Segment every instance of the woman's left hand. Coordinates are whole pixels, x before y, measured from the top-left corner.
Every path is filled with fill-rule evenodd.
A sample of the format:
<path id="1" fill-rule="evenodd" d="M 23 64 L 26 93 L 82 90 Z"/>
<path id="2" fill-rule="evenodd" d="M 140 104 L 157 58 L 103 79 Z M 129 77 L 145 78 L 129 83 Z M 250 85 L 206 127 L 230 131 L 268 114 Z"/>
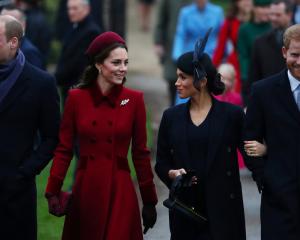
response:
<path id="1" fill-rule="evenodd" d="M 244 141 L 244 149 L 247 155 L 251 157 L 261 157 L 267 154 L 267 148 L 266 144 L 263 144 L 257 141 L 253 140 L 251 141 Z"/>

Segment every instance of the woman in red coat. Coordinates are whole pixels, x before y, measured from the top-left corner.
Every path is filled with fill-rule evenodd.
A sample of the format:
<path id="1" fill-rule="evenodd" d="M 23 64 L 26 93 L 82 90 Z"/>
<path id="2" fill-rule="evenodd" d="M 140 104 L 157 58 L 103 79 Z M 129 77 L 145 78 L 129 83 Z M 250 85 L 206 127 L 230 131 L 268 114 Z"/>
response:
<path id="1" fill-rule="evenodd" d="M 81 83 L 77 88 L 70 90 L 66 103 L 60 131 L 60 142 L 56 149 L 46 191 L 46 196 L 48 200 L 50 213 L 58 216 L 64 214 L 65 202 L 65 194 L 61 193 L 61 187 L 73 155 L 73 144 L 76 139 L 79 143 L 80 157 L 71 199 L 66 215 L 62 239 L 121 240 L 139 240 L 143 239 L 138 202 L 128 165 L 127 156 L 128 150 L 131 143 L 133 161 L 136 171 L 143 204 L 143 218 L 144 232 L 153 226 L 156 220 L 156 213 L 155 206 L 157 202 L 157 197 L 153 180 L 149 151 L 146 146 L 146 115 L 142 93 L 125 87 L 123 85 L 127 71 L 128 57 L 125 42 L 120 36 L 113 32 L 105 32 L 94 39 L 86 52 L 92 63 L 87 68 Z"/>
<path id="2" fill-rule="evenodd" d="M 231 63 L 235 68 L 237 74 L 236 79 L 237 79 L 236 84 L 234 90 L 239 93 L 241 89 L 240 70 L 238 59 L 238 55 L 236 47 L 237 45 L 238 31 L 241 23 L 249 20 L 252 8 L 252 0 L 232 0 L 230 5 L 228 14 L 221 28 L 219 33 L 217 45 L 213 57 L 213 63 L 217 66 L 219 66 L 225 58 L 225 62 Z"/>

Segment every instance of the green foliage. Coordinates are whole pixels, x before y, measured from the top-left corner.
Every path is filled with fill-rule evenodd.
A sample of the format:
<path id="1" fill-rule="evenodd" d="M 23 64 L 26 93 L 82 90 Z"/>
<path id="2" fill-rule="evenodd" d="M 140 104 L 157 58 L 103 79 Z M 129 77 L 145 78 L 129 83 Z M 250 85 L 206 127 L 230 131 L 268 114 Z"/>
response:
<path id="1" fill-rule="evenodd" d="M 64 217 L 59 218 L 49 214 L 48 209 L 47 201 L 44 196 L 45 192 L 46 185 L 49 173 L 51 162 L 42 172 L 36 179 L 37 183 L 37 187 L 38 221 L 38 240 L 56 240 L 61 239 L 61 236 L 63 227 Z M 66 191 L 69 190 L 73 180 L 73 175 L 75 162 L 73 158 L 70 166 L 67 176 L 66 176 L 63 189 Z"/>

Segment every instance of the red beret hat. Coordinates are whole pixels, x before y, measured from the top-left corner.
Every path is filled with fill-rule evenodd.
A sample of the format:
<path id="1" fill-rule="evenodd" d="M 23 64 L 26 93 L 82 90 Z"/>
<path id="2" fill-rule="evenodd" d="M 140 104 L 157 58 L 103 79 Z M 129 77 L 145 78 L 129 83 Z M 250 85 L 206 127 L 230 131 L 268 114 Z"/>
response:
<path id="1" fill-rule="evenodd" d="M 92 57 L 96 55 L 106 48 L 113 44 L 118 43 L 126 45 L 126 43 L 124 39 L 121 36 L 114 32 L 108 31 L 97 36 L 91 43 L 86 51 L 86 54 L 90 57 Z"/>

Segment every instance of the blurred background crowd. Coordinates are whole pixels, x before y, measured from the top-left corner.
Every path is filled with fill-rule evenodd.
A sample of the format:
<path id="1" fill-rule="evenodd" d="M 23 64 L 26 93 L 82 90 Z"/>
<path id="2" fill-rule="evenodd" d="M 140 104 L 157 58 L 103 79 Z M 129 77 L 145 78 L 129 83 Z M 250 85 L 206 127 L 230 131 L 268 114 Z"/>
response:
<path id="1" fill-rule="evenodd" d="M 162 66 L 164 78 L 168 85 L 170 105 L 176 104 L 183 101 L 176 97 L 176 89 L 174 84 L 176 80 L 175 62 L 179 55 L 193 49 L 195 41 L 205 33 L 209 27 L 213 28 L 205 51 L 212 57 L 214 64 L 218 67 L 225 63 L 230 65 L 231 73 L 229 77 L 224 77 L 227 88 L 221 99 L 246 107 L 250 87 L 252 83 L 275 73 L 285 66 L 281 51 L 283 30 L 290 25 L 300 22 L 300 1 L 296 0 L 228 0 L 224 1 L 192 0 L 135 0 L 133 5 L 125 0 L 1 0 L 0 4 L 2 14 L 10 14 L 18 18 L 23 24 L 26 31 L 23 49 L 27 49 L 27 59 L 35 65 L 53 72 L 62 91 L 63 100 L 69 87 L 77 83 L 87 61 L 84 52 L 89 43 L 97 34 L 108 30 L 118 32 L 123 38 L 128 38 L 128 6 L 135 8 L 139 30 L 153 39 L 153 50 L 157 56 Z"/>
<path id="2" fill-rule="evenodd" d="M 0 6 L 1 14 L 8 14 L 17 18 L 23 25 L 25 32 L 21 47 L 27 60 L 38 67 L 48 71 L 55 75 L 63 103 L 66 97 L 68 89 L 78 82 L 83 71 L 88 62 L 85 51 L 93 38 L 101 32 L 113 30 L 129 41 L 130 63 L 129 72 L 137 70 L 143 64 L 144 74 L 150 76 L 143 79 L 151 81 L 151 75 L 156 70 L 165 80 L 169 106 L 183 102 L 176 95 L 175 82 L 177 78 L 176 73 L 176 60 L 182 53 L 192 50 L 197 39 L 204 36 L 209 28 L 213 28 L 206 47 L 206 51 L 210 56 L 221 74 L 226 86 L 225 92 L 217 98 L 246 108 L 251 84 L 280 71 L 285 67 L 285 62 L 282 56 L 282 36 L 285 29 L 292 24 L 300 23 L 300 0 L 165 0 L 0 0 Z M 130 35 L 133 24 L 137 29 L 139 35 Z M 240 169 L 244 168 L 243 159 L 239 158 Z M 44 239 L 52 239 L 48 230 Z M 47 229 L 52 228 L 48 220 Z M 151 63 L 159 63 L 161 67 L 155 65 Z M 133 56 L 138 56 L 137 61 Z M 133 78 L 133 84 L 137 81 Z M 155 118 L 154 112 L 151 117 Z"/>

